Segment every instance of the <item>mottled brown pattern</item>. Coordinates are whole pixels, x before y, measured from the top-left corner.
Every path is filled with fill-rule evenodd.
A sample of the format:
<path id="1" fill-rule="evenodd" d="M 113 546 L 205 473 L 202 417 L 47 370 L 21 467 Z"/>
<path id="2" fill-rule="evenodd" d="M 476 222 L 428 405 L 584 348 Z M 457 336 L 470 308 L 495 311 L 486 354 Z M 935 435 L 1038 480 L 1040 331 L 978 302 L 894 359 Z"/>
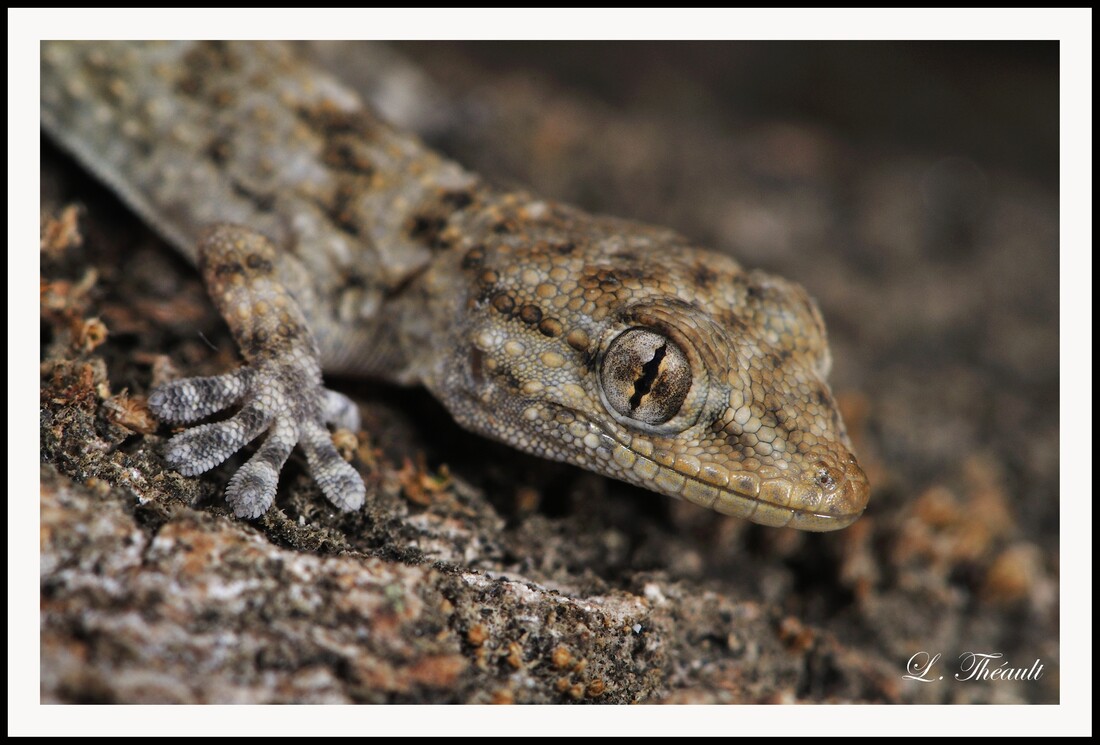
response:
<path id="1" fill-rule="evenodd" d="M 544 457 L 567 462 L 763 524 L 824 531 L 848 526 L 862 513 L 869 491 L 825 382 L 830 363 L 821 315 L 801 287 L 693 246 L 671 231 L 588 214 L 520 192 L 499 192 L 376 118 L 353 92 L 277 43 L 47 43 L 43 55 L 43 126 L 193 259 L 199 230 L 210 224 L 234 223 L 270 236 L 277 249 L 248 229 L 224 228 L 235 242 L 264 245 L 260 266 L 249 266 L 249 252 L 220 251 L 206 282 L 250 363 L 229 377 L 246 401 L 240 431 L 192 429 L 224 435 L 217 442 L 184 432 L 169 458 L 182 467 L 194 452 L 204 464 L 282 420 L 310 430 L 306 454 L 318 452 L 330 414 L 320 368 L 424 384 L 465 427 Z M 333 503 L 352 509 L 363 500 L 324 475 L 333 459 L 310 456 L 311 467 Z M 627 373 L 602 376 L 626 337 L 651 339 Z M 272 497 L 279 468 L 265 477 L 263 496 L 236 498 L 237 514 L 260 515 Z M 274 453 L 261 450 L 258 460 L 279 466 L 297 437 L 285 424 Z M 169 417 L 175 410 L 163 401 L 153 407 Z M 608 392 L 608 379 L 623 392 Z"/>

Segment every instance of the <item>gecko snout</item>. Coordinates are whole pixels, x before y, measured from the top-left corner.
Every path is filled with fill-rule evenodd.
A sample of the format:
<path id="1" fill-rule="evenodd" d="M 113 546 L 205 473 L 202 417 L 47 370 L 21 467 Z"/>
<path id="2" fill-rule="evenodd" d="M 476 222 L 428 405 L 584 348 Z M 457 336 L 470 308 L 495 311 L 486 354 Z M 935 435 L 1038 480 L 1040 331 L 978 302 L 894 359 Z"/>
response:
<path id="1" fill-rule="evenodd" d="M 869 481 L 854 457 L 849 454 L 839 469 L 819 463 L 813 480 L 824 494 L 824 498 L 811 510 L 796 513 L 789 526 L 805 530 L 821 532 L 842 529 L 854 523 L 862 514 L 868 504 L 870 493 Z"/>

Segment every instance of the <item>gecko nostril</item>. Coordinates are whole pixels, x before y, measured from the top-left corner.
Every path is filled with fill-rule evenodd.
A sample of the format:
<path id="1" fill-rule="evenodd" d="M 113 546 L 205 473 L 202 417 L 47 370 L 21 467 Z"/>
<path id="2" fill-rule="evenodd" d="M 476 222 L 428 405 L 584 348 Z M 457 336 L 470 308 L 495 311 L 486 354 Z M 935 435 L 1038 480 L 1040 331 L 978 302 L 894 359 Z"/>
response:
<path id="1" fill-rule="evenodd" d="M 815 466 L 814 484 L 829 492 L 834 492 L 838 486 L 843 477 L 835 470 L 823 463 L 819 462 Z"/>

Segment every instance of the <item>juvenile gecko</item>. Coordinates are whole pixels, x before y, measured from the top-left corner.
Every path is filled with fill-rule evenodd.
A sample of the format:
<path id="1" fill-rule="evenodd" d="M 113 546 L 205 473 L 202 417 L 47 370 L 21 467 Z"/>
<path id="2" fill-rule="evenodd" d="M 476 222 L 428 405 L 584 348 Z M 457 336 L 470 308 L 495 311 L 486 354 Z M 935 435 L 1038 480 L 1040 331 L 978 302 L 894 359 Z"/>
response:
<path id="1" fill-rule="evenodd" d="M 302 444 L 312 474 L 328 499 L 341 510 L 357 510 L 365 499 L 362 478 L 335 450 L 325 425 L 358 426 L 355 404 L 322 385 L 321 369 L 425 386 L 464 427 L 512 446 L 759 523 L 820 532 L 847 527 L 863 513 L 870 492 L 826 381 L 830 360 L 821 313 L 801 286 L 698 248 L 671 231 L 586 213 L 521 192 L 499 190 L 377 119 L 356 94 L 279 43 L 49 42 L 42 46 L 42 127 L 201 269 L 207 288 L 238 343 L 247 365 L 223 376 L 177 380 L 152 392 L 149 406 L 162 421 L 189 424 L 239 404 L 232 418 L 187 429 L 170 440 L 164 456 L 187 476 L 207 471 L 265 432 L 264 443 L 230 481 L 226 497 L 238 517 L 259 517 L 273 502 L 280 470 L 296 444 Z"/>

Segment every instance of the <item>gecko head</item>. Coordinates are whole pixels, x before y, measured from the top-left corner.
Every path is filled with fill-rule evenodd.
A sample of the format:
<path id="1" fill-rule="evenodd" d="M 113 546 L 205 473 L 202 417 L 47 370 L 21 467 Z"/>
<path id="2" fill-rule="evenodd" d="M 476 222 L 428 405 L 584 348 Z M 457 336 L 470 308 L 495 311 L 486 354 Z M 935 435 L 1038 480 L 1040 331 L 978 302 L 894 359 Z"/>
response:
<path id="1" fill-rule="evenodd" d="M 830 363 L 821 314 L 800 286 L 761 272 L 746 272 L 725 257 L 686 249 L 669 257 L 611 256 L 587 263 L 555 287 L 538 281 L 541 272 L 518 272 L 498 279 L 491 292 L 472 304 L 467 353 L 449 376 L 466 394 L 450 397 L 452 412 L 463 425 L 544 457 L 570 462 L 594 471 L 761 524 L 822 532 L 847 527 L 862 514 L 870 494 L 867 479 L 852 453 L 840 414 L 825 379 Z"/>
<path id="2" fill-rule="evenodd" d="M 625 306 L 605 328 L 596 365 L 596 390 L 606 417 L 592 416 L 617 442 L 606 444 L 622 478 L 723 512 L 764 524 L 820 531 L 845 528 L 862 514 L 869 495 L 868 483 L 852 452 L 838 409 L 824 380 L 830 364 L 820 312 L 798 285 L 755 271 L 732 283 L 733 296 L 704 305 L 685 293 Z"/>

